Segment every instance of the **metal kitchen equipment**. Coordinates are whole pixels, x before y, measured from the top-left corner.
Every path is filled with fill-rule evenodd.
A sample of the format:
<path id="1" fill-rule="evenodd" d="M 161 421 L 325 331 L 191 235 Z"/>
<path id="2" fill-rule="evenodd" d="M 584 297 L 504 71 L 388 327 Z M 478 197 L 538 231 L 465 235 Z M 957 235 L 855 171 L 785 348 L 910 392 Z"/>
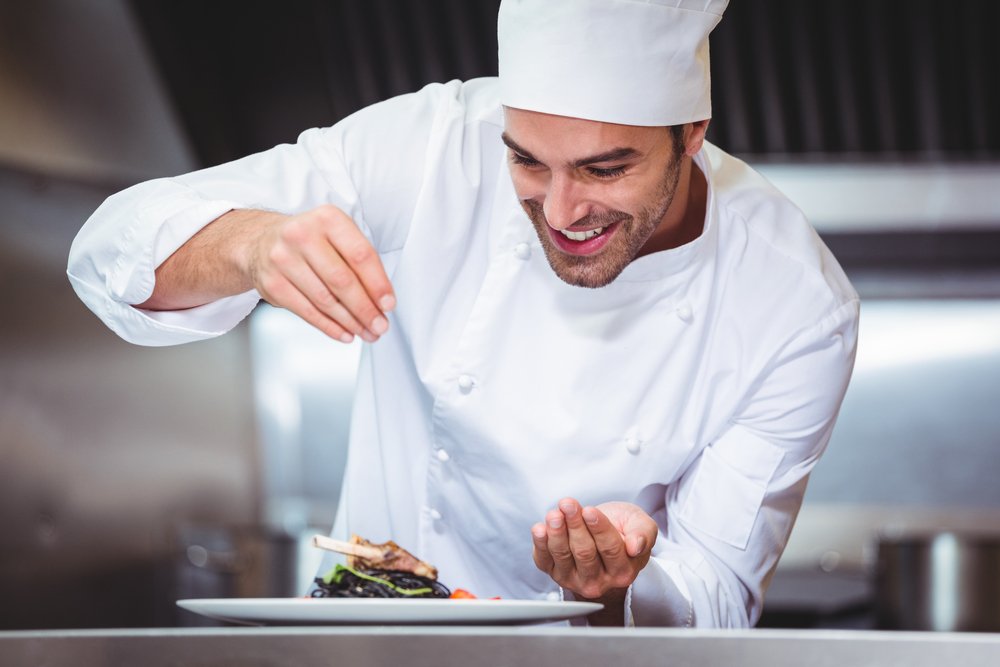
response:
<path id="1" fill-rule="evenodd" d="M 1000 534 L 979 534 L 970 532 L 936 531 L 932 532 L 882 536 L 879 541 L 875 569 L 875 600 L 877 624 L 880 629 L 925 630 L 956 632 L 1000 632 Z"/>

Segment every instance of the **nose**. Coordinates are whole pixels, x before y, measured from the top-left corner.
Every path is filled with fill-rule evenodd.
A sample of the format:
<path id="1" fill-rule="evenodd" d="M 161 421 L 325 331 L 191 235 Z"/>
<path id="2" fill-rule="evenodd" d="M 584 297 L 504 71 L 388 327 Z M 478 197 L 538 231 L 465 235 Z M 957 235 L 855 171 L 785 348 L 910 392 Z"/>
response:
<path id="1" fill-rule="evenodd" d="M 559 230 L 566 229 L 587 214 L 588 207 L 579 187 L 572 179 L 560 174 L 556 173 L 550 179 L 543 204 L 543 211 L 549 225 L 553 228 Z"/>

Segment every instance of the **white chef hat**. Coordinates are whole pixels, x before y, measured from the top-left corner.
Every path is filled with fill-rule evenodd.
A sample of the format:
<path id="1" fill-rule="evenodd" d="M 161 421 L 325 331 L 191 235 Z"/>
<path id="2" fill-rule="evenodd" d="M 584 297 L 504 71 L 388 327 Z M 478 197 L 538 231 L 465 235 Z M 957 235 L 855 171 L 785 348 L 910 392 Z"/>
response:
<path id="1" fill-rule="evenodd" d="M 711 118 L 708 35 L 719 22 L 729 0 L 502 0 L 498 18 L 499 74 L 502 105 L 553 114 L 629 125 L 667 126 Z"/>

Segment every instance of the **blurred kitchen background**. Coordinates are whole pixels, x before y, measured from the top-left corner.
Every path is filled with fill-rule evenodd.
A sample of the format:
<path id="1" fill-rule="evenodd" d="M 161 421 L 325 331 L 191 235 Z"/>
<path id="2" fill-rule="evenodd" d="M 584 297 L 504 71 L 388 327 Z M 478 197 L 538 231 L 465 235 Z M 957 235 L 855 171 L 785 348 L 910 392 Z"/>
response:
<path id="1" fill-rule="evenodd" d="M 174 348 L 144 349 L 120 341 L 75 299 L 63 271 L 73 235 L 106 196 L 138 181 L 208 166 L 292 140 L 306 127 L 329 125 L 366 104 L 437 81 L 495 74 L 495 0 L 0 0 L 0 629 L 147 626 L 204 623 L 173 606 L 178 597 L 300 595 L 315 564 L 302 536 L 329 528 L 337 501 L 358 348 L 331 343 L 280 311 L 264 306 L 228 337 Z M 1000 45 L 1000 4 L 990 0 L 736 0 L 712 38 L 715 108 L 709 138 L 759 168 L 806 210 L 864 297 L 858 364 L 833 441 L 813 477 L 799 522 L 775 579 L 762 626 L 875 627 L 873 580 L 877 541 L 918 531 L 953 530 L 1000 535 Z"/>

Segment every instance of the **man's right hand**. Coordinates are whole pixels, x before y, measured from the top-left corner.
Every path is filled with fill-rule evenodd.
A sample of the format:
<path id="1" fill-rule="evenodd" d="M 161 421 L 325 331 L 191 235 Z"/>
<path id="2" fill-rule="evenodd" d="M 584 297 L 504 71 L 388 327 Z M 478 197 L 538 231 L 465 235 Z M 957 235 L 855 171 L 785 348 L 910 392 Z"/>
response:
<path id="1" fill-rule="evenodd" d="M 356 335 L 371 343 L 388 329 L 385 314 L 395 307 L 395 296 L 378 254 L 351 218 L 338 208 L 328 205 L 290 216 L 267 211 L 234 210 L 219 217 L 196 234 L 157 268 L 154 292 L 148 300 L 136 307 L 154 310 L 176 310 L 189 308 L 254 289 L 270 304 L 290 310 L 331 337 L 348 343 Z"/>
<path id="2" fill-rule="evenodd" d="M 335 206 L 323 206 L 309 211 L 269 222 L 266 229 L 258 238 L 248 258 L 248 269 L 253 285 L 265 300 L 274 305 L 288 309 L 331 337 L 349 343 L 357 335 L 372 343 L 388 329 L 388 322 L 384 314 L 392 310 L 396 303 L 392 287 L 377 252 L 350 217 Z"/>

